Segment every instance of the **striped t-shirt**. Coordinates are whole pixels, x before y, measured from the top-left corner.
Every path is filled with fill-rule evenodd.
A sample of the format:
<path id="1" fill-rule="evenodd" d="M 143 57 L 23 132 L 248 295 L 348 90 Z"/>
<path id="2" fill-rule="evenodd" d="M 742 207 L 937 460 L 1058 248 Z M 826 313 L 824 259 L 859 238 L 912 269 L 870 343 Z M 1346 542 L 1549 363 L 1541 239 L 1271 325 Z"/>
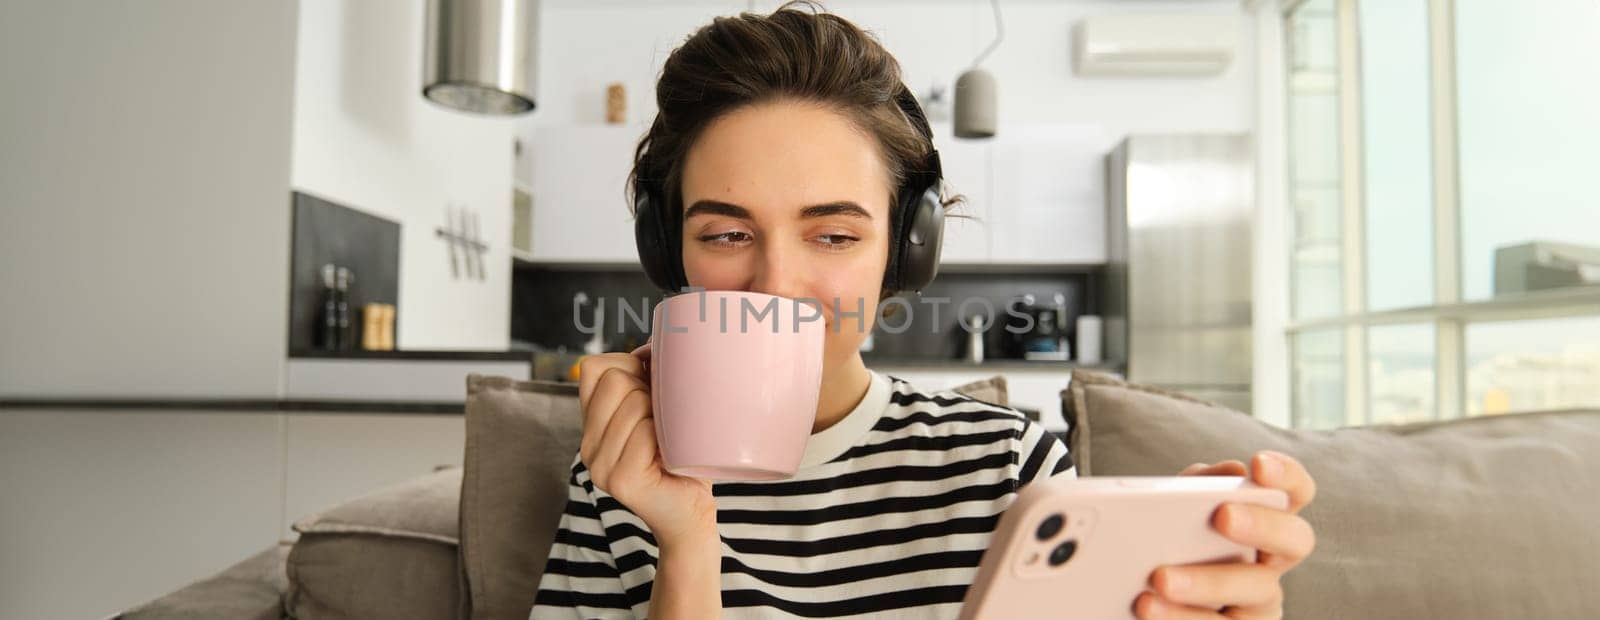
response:
<path id="1" fill-rule="evenodd" d="M 1023 484 L 1043 476 L 1076 475 L 1063 442 L 1016 411 L 949 392 L 923 392 L 898 379 L 874 372 L 866 396 L 844 419 L 810 437 L 798 475 L 782 481 L 713 483 L 722 549 L 721 584 L 724 617 L 955 617 L 1000 517 Z M 574 461 L 568 499 L 530 618 L 644 618 L 648 609 L 659 550 L 643 521 L 604 491 L 594 486 L 581 462 Z"/>

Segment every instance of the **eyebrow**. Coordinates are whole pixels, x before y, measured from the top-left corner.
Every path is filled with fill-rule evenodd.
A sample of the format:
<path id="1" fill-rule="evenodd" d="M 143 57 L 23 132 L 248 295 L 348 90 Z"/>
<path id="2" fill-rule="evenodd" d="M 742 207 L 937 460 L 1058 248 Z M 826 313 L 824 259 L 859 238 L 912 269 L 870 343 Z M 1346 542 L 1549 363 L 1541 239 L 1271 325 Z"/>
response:
<path id="1" fill-rule="evenodd" d="M 872 220 L 871 214 L 864 208 L 854 202 L 846 201 L 835 201 L 804 207 L 800 212 L 801 219 L 817 218 L 835 215 L 841 215 Z M 703 199 L 696 202 L 685 210 L 685 219 L 698 215 L 721 215 L 748 220 L 753 219 L 751 212 L 746 208 L 738 205 L 715 200 Z"/>

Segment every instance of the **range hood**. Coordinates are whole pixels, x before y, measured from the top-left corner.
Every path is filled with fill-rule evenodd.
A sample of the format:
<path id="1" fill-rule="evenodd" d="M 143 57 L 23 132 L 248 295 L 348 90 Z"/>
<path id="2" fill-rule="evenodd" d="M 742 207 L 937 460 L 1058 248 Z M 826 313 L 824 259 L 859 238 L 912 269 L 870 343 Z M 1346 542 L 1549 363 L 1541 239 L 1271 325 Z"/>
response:
<path id="1" fill-rule="evenodd" d="M 429 100 L 453 109 L 489 115 L 514 115 L 529 112 L 535 108 L 532 35 L 536 30 L 537 0 L 429 0 L 426 19 L 423 94 Z"/>

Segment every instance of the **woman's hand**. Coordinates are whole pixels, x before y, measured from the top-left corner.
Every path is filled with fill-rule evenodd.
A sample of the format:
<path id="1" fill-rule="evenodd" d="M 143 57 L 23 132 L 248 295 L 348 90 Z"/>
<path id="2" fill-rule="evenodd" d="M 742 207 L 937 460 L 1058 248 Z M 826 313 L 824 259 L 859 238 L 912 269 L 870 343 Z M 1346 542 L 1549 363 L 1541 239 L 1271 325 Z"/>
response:
<path id="1" fill-rule="evenodd" d="M 611 495 L 643 520 L 662 547 L 698 536 L 716 538 L 716 508 L 710 481 L 674 475 L 666 471 L 660 458 L 652 409 L 650 387 L 641 357 L 628 353 L 610 353 L 586 356 L 580 360 L 579 397 L 584 415 L 580 457 L 595 485 Z"/>
<path id="2" fill-rule="evenodd" d="M 1249 476 L 1257 485 L 1285 490 L 1290 500 L 1287 511 L 1252 505 L 1226 504 L 1213 513 L 1212 524 L 1225 537 L 1258 550 L 1255 564 L 1240 563 L 1160 567 L 1150 575 L 1152 590 L 1143 594 L 1135 601 L 1135 612 L 1140 619 L 1281 618 L 1284 597 L 1280 580 L 1282 575 L 1303 561 L 1315 547 L 1315 535 L 1309 523 L 1296 514 L 1315 497 L 1315 482 L 1298 460 L 1278 452 L 1264 451 L 1256 453 L 1249 468 L 1236 460 L 1208 465 L 1198 463 L 1183 470 L 1179 475 L 1214 475 Z"/>

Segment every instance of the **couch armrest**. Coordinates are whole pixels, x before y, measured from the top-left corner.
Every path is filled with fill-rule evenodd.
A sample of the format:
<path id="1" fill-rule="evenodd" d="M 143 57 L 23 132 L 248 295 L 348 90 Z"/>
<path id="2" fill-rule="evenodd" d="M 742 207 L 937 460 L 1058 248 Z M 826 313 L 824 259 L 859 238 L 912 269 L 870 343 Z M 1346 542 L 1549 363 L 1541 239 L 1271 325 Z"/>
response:
<path id="1" fill-rule="evenodd" d="M 301 535 L 287 558 L 288 589 L 284 597 L 285 614 L 299 618 L 455 618 L 463 611 L 460 576 L 458 519 L 462 468 L 450 467 L 357 497 L 295 522 L 293 528 Z"/>
<path id="2" fill-rule="evenodd" d="M 282 597 L 287 588 L 285 561 L 292 542 L 284 541 L 214 575 L 115 616 L 119 619 L 136 620 L 148 619 L 231 618 L 254 620 L 279 620 L 284 617 Z"/>

